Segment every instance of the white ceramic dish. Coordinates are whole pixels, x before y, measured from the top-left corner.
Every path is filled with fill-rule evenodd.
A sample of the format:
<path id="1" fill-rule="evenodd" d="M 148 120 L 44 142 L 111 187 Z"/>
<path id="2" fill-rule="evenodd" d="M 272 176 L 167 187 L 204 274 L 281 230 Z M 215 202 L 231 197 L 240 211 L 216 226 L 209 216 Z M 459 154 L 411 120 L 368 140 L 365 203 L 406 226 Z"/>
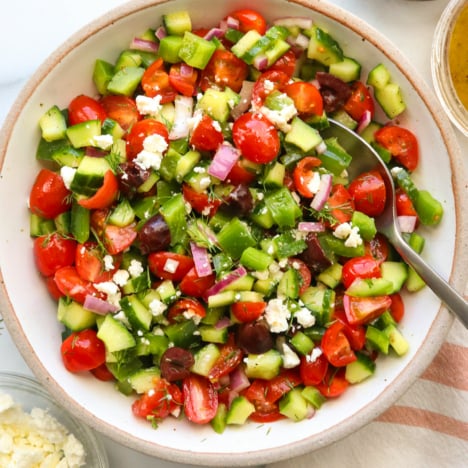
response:
<path id="1" fill-rule="evenodd" d="M 269 425 L 250 424 L 239 428 L 229 428 L 221 437 L 208 427 L 195 427 L 183 421 L 167 420 L 155 431 L 149 424 L 132 418 L 129 399 L 92 377 L 71 375 L 63 367 L 59 353 L 61 328 L 55 317 L 55 307 L 35 270 L 32 257 L 26 201 L 38 167 L 33 159 L 39 135 L 37 123 L 42 113 L 53 104 L 65 107 L 74 96 L 81 93 L 94 93 L 90 78 L 94 61 L 98 57 L 112 61 L 128 43 L 133 33 L 159 24 L 162 13 L 188 8 L 196 25 L 213 25 L 230 10 L 250 4 L 239 0 L 216 2 L 208 0 L 187 0 L 160 2 L 153 0 L 136 0 L 116 9 L 75 34 L 42 65 L 23 89 L 8 116 L 1 137 L 0 215 L 4 222 L 0 245 L 2 284 L 1 307 L 6 324 L 21 353 L 38 378 L 58 400 L 92 427 L 123 444 L 148 454 L 183 463 L 218 466 L 233 466 L 261 464 L 296 456 L 329 444 L 353 432 L 383 411 L 402 394 L 431 361 L 453 319 L 428 289 L 406 299 L 408 312 L 402 324 L 403 331 L 410 343 L 410 352 L 402 359 L 379 359 L 378 370 L 372 379 L 353 387 L 343 397 L 326 404 L 312 419 L 298 423 L 284 421 Z M 363 76 L 377 63 L 385 61 L 396 81 L 401 84 L 409 110 L 400 120 L 417 134 L 421 146 L 422 160 L 415 181 L 435 195 L 444 205 L 445 215 L 438 229 L 424 232 L 428 243 L 423 256 L 459 289 L 466 280 L 468 260 L 463 238 L 468 234 L 467 218 L 460 217 L 467 203 L 461 195 L 464 187 L 459 152 L 451 127 L 435 97 L 408 62 L 393 45 L 372 28 L 347 12 L 319 0 L 289 2 L 282 0 L 258 0 L 255 5 L 269 20 L 283 16 L 309 16 L 333 33 L 347 53 L 364 63 Z"/>

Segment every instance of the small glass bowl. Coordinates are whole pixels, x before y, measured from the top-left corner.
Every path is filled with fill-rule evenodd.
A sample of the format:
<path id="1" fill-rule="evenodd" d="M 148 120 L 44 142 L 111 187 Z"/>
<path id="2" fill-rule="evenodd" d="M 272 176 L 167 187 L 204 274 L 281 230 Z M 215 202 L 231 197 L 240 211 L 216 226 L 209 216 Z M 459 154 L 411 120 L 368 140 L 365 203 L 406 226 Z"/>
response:
<path id="1" fill-rule="evenodd" d="M 463 8 L 468 7 L 468 0 L 451 0 L 445 8 L 437 24 L 433 40 L 431 61 L 432 79 L 436 93 L 445 111 L 455 126 L 466 136 L 468 136 L 468 111 L 462 103 L 457 94 L 452 81 L 449 66 L 449 48 L 453 30 L 457 19 Z"/>
<path id="2" fill-rule="evenodd" d="M 16 404 L 20 405 L 23 411 L 28 413 L 34 408 L 40 408 L 46 411 L 60 423 L 81 442 L 84 447 L 86 454 L 86 467 L 99 468 L 109 468 L 108 458 L 103 444 L 97 435 L 86 426 L 73 417 L 64 409 L 54 401 L 44 388 L 35 380 L 24 375 L 5 372 L 0 372 L 0 393 L 4 393 L 10 395 Z"/>

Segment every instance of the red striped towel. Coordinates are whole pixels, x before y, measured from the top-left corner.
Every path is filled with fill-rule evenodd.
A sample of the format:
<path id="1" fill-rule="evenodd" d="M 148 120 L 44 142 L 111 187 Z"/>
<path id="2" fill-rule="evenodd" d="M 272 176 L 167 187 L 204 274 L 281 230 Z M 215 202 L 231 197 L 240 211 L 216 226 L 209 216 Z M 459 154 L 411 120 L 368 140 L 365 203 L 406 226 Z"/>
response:
<path id="1" fill-rule="evenodd" d="M 354 434 L 334 444 L 301 457 L 269 465 L 268 468 L 302 468 L 321 467 L 332 468 L 336 467 L 357 468 L 407 468 L 459 468 L 468 467 L 468 331 L 456 320 L 437 355 L 426 370 L 397 402 L 375 420 Z"/>

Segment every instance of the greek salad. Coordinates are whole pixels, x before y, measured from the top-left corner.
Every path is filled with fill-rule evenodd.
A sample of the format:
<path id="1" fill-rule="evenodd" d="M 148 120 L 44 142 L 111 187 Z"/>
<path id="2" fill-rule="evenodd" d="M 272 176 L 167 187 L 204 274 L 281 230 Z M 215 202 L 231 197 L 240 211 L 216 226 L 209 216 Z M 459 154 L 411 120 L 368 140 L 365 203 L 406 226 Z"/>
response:
<path id="1" fill-rule="evenodd" d="M 374 147 L 391 168 L 397 188 L 397 207 L 400 227 L 411 247 L 420 252 L 425 244 L 417 226 L 437 226 L 443 214 L 442 206 L 429 192 L 415 185 L 411 175 L 418 167 L 419 151 L 416 134 L 398 124 L 398 116 L 406 110 L 401 90 L 384 63 L 376 64 L 365 77 L 360 63 L 348 55 L 329 31 L 309 17 L 279 18 L 269 24 L 258 11 L 243 9 L 231 12 L 212 28 L 197 28 L 186 10 L 164 15 L 159 26 L 135 34 L 113 63 L 97 58 L 93 70 L 94 95 L 75 95 L 64 110 L 53 104 L 39 120 L 41 135 L 35 158 L 42 163 L 29 195 L 30 226 L 35 264 L 57 306 L 57 317 L 64 327 L 61 354 L 65 368 L 74 373 L 91 372 L 97 379 L 110 382 L 127 397 L 133 414 L 157 426 L 167 417 L 183 417 L 195 424 L 210 424 L 216 432 L 251 421 L 270 422 L 287 417 L 296 422 L 310 417 L 326 402 L 373 375 L 380 355 L 402 356 L 409 348 L 399 325 L 406 313 L 401 291 L 416 292 L 425 286 L 421 278 L 407 266 L 376 229 L 374 218 L 382 212 L 386 197 L 385 185 L 378 172 L 370 171 L 350 180 L 347 169 L 352 159 L 336 138 L 321 137 L 331 117 L 356 131 Z"/>

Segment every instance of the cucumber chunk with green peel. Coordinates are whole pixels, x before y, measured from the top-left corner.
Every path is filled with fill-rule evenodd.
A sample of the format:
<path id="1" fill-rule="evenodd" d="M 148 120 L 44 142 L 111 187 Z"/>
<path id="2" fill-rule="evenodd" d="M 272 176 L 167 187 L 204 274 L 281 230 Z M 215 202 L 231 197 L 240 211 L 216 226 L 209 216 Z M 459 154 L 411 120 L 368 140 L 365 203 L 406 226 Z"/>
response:
<path id="1" fill-rule="evenodd" d="M 392 294 L 400 291 L 404 284 L 408 276 L 408 268 L 406 264 L 402 262 L 386 261 L 381 263 L 381 268 L 382 278 L 390 281 L 393 285 L 393 289 L 387 294 Z"/>
<path id="2" fill-rule="evenodd" d="M 300 389 L 294 388 L 287 393 L 280 399 L 279 404 L 279 412 L 290 419 L 297 422 L 303 420 L 309 413 L 309 406 L 307 401 L 302 394 Z"/>
<path id="3" fill-rule="evenodd" d="M 163 23 L 166 30 L 169 35 L 178 35 L 183 36 L 185 32 L 192 30 L 192 25 L 191 18 L 187 10 L 181 10 L 179 11 L 171 12 L 163 15 Z"/>
<path id="4" fill-rule="evenodd" d="M 89 120 L 71 126 L 66 129 L 66 134 L 72 145 L 76 148 L 80 148 L 88 146 L 95 146 L 95 137 L 100 136 L 101 134 L 101 120 Z"/>
<path id="5" fill-rule="evenodd" d="M 373 375 L 375 371 L 376 366 L 374 361 L 370 357 L 365 354 L 360 352 L 355 352 L 357 360 L 351 363 L 346 366 L 345 375 L 346 380 L 352 384 L 358 383 Z"/>
<path id="6" fill-rule="evenodd" d="M 226 422 L 228 410 L 226 404 L 220 402 L 217 409 L 216 413 L 214 417 L 210 422 L 211 426 L 216 433 L 221 434 L 223 433 L 226 427 Z"/>
<path id="7" fill-rule="evenodd" d="M 291 128 L 286 134 L 285 138 L 285 142 L 292 144 L 296 146 L 304 152 L 308 152 L 310 151 L 323 141 L 321 137 L 319 132 L 314 128 L 310 126 L 298 117 L 294 117 L 291 123 Z"/>
<path id="8" fill-rule="evenodd" d="M 61 297 L 58 302 L 57 319 L 69 329 L 73 331 L 78 331 L 90 328 L 96 325 L 96 314 L 86 309 L 80 304 L 75 301 Z"/>
<path id="9" fill-rule="evenodd" d="M 59 108 L 54 104 L 48 111 L 43 114 L 39 120 L 39 125 L 41 129 L 43 139 L 49 142 L 63 139 L 66 135 L 67 125 L 65 117 Z"/>
<path id="10" fill-rule="evenodd" d="M 108 84 L 107 90 L 109 94 L 110 93 L 120 95 L 129 96 L 133 95 L 133 94 L 140 83 L 142 77 L 145 71 L 144 67 L 131 66 L 127 66 L 116 72 Z"/>
<path id="11" fill-rule="evenodd" d="M 159 367 L 150 367 L 148 368 L 141 369 L 132 374 L 128 377 L 128 381 L 137 394 L 141 394 L 145 393 L 154 388 L 154 379 L 160 377 L 160 371 Z"/>
<path id="12" fill-rule="evenodd" d="M 245 423 L 249 417 L 255 410 L 255 406 L 244 396 L 237 396 L 232 402 L 226 416 L 226 424 L 231 425 L 241 425 Z"/>
<path id="13" fill-rule="evenodd" d="M 245 371 L 248 378 L 257 378 L 269 380 L 278 375 L 283 361 L 280 353 L 276 349 L 272 349 L 262 354 L 249 354 L 245 359 Z"/>
<path id="14" fill-rule="evenodd" d="M 361 64 L 355 60 L 351 58 L 347 57 L 343 57 L 342 61 L 330 64 L 328 72 L 345 82 L 353 82 L 351 81 L 359 80 L 361 72 Z"/>
<path id="15" fill-rule="evenodd" d="M 316 61 L 324 65 L 330 66 L 331 64 L 343 61 L 344 56 L 341 48 L 337 41 L 329 34 L 322 29 L 314 25 L 307 33 L 310 37 L 307 53 L 307 58 L 316 60 Z"/>
<path id="16" fill-rule="evenodd" d="M 356 278 L 347 289 L 345 293 L 351 296 L 361 297 L 365 297 L 378 296 L 392 294 L 395 290 L 395 285 L 393 281 L 389 279 L 383 278 L 369 278 L 365 279 L 361 278 Z"/>
<path id="17" fill-rule="evenodd" d="M 192 67 L 199 69 L 204 69 L 208 63 L 216 49 L 216 45 L 213 43 L 188 31 L 185 32 L 181 46 L 179 50 L 179 58 Z"/>
<path id="18" fill-rule="evenodd" d="M 326 401 L 326 397 L 322 395 L 318 389 L 312 386 L 305 386 L 301 393 L 304 398 L 316 409 L 319 409 Z"/>
<path id="19" fill-rule="evenodd" d="M 213 343 L 209 343 L 200 349 L 195 353 L 194 358 L 195 362 L 192 366 L 191 371 L 202 376 L 207 377 L 211 369 L 216 361 L 220 355 L 220 351 L 217 345 Z"/>
<path id="20" fill-rule="evenodd" d="M 106 350 L 112 353 L 115 352 L 124 350 L 135 347 L 136 343 L 135 339 L 131 333 L 122 322 L 119 321 L 108 313 L 105 317 L 98 330 L 97 336 L 105 343 Z"/>

